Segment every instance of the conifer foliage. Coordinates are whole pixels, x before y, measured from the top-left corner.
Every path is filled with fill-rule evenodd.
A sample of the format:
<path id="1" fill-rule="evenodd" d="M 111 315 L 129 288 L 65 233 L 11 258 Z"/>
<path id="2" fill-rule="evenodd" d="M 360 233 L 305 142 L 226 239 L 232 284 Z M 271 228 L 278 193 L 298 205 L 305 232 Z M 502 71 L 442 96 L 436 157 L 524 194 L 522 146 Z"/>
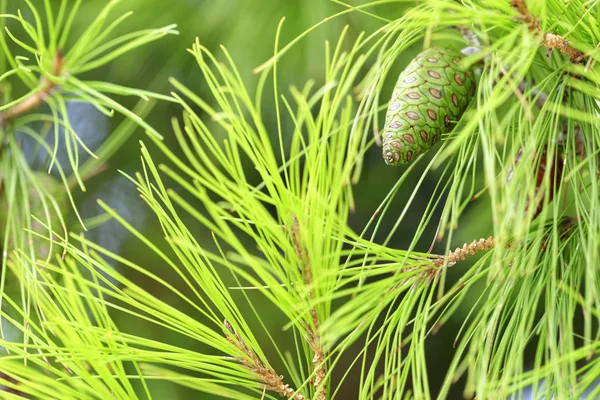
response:
<path id="1" fill-rule="evenodd" d="M 0 35 L 0 83 L 5 101 L 0 108 L 2 183 L 0 212 L 3 246 L 0 343 L 6 352 L 0 359 L 0 393 L 41 399 L 162 398 L 161 389 L 181 387 L 217 398 L 357 399 L 544 398 L 594 398 L 599 394 L 600 258 L 600 109 L 600 10 L 595 1 L 462 0 L 382 1 L 348 4 L 335 0 L 339 10 L 285 44 L 281 38 L 286 26 L 283 18 L 274 37 L 273 57 L 254 69 L 254 83 L 249 85 L 227 49 L 209 50 L 199 37 L 188 51 L 204 94 L 173 77 L 170 95 L 85 79 L 85 73 L 116 62 L 127 52 L 176 32 L 175 26 L 121 33 L 130 14 L 115 13 L 119 1 L 109 1 L 82 34 L 69 35 L 82 1 L 25 2 L 30 21 L 0 0 L 6 30 Z M 138 192 L 160 233 L 147 234 L 101 200 L 104 213 L 90 222 L 81 219 L 73 197 L 138 127 L 147 133 L 140 142 L 139 172 L 124 175 Z M 307 76 L 303 86 L 282 87 L 278 79 L 288 54 L 310 38 L 315 28 L 349 16 L 366 20 L 375 29 L 361 33 L 342 28 L 336 41 L 325 43 L 321 77 Z M 65 104 L 71 101 L 90 103 L 106 115 L 122 114 L 124 122 L 95 153 L 90 151 L 71 126 Z M 161 268 L 160 272 L 94 243 L 85 230 L 110 219 L 120 223 Z M 178 110 L 167 132 L 160 132 L 144 120 L 154 101 L 171 102 Z M 43 172 L 35 170 L 18 140 L 19 135 L 31 136 L 49 155 Z M 372 193 L 379 206 L 366 210 L 359 194 L 370 182 L 375 175 L 385 194 Z M 65 150 L 45 140 L 48 129 L 65 136 Z M 140 97 L 141 104 L 132 111 L 117 101 L 123 95 Z M 59 150 L 68 153 L 70 175 L 57 160 Z M 354 217 L 363 211 L 373 216 L 358 228 Z M 382 7 L 398 5 L 397 19 Z M 90 158 L 80 161 L 81 148 Z"/>

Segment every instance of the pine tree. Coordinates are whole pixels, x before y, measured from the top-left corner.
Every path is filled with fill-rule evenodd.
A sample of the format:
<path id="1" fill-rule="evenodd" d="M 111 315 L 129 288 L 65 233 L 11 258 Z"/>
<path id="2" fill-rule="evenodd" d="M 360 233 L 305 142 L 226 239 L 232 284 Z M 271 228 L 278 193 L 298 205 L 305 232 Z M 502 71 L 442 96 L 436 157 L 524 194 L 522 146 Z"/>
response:
<path id="1" fill-rule="evenodd" d="M 110 36 L 129 15 L 111 15 L 118 1 L 110 1 L 78 39 L 70 40 L 68 34 L 82 1 L 28 5 L 32 21 L 7 13 L 7 1 L 0 1 L 5 18 L 19 23 L 20 37 L 9 26 L 1 37 L 0 80 L 5 101 L 0 108 L 0 129 L 3 140 L 1 219 L 3 226 L 2 316 L 20 336 L 16 341 L 0 331 L 7 354 L 0 358 L 0 383 L 21 397 L 70 399 L 157 397 L 155 381 L 179 385 L 220 398 L 365 399 L 526 398 L 594 398 L 600 392 L 597 348 L 600 289 L 597 276 L 600 259 L 600 152 L 598 48 L 600 11 L 595 1 L 437 0 L 406 2 L 401 18 L 391 19 L 380 7 L 389 1 L 351 5 L 336 1 L 341 9 L 286 44 L 280 39 L 286 23 L 282 20 L 275 35 L 273 57 L 255 69 L 252 89 L 225 47 L 216 55 L 197 38 L 188 53 L 197 64 L 196 75 L 212 96 L 201 96 L 174 77 L 170 96 L 104 82 L 86 81 L 79 75 L 115 61 L 125 52 L 176 32 L 174 26 Z M 164 268 L 161 274 L 90 241 L 81 217 L 77 228 L 67 227 L 63 213 L 79 214 L 71 192 L 85 189 L 85 179 L 96 173 L 138 125 L 149 133 L 140 141 L 141 161 L 138 173 L 125 174 L 161 228 L 161 235 L 150 238 L 106 203 L 98 201 L 105 213 L 90 225 L 112 218 L 128 230 Z M 336 44 L 326 42 L 320 88 L 309 75 L 304 86 L 283 89 L 279 79 L 287 55 L 316 29 L 352 14 L 380 25 L 374 31 L 356 34 L 344 27 Z M 126 116 L 119 135 L 113 135 L 81 165 L 78 148 L 86 148 L 69 123 L 66 101 L 88 102 L 109 116 L 116 111 Z M 66 198 L 48 187 L 18 142 L 18 135 L 30 135 L 49 156 L 44 169 L 55 167 L 65 187 Z M 356 196 L 373 177 L 373 165 L 385 166 L 375 178 L 387 189 L 366 226 L 354 226 L 353 214 L 365 211 Z M 177 149 L 146 121 L 149 99 L 174 103 L 181 110 L 170 122 Z M 49 129 L 64 135 L 72 177 L 67 177 L 45 135 Z M 112 98 L 118 95 L 139 96 L 143 102 L 132 112 Z M 116 322 L 117 313 L 148 328 L 136 331 Z M 155 295 L 152 284 L 172 294 L 176 305 Z M 390 245 L 398 235 L 408 238 L 408 247 L 399 250 Z M 274 125 L 264 120 L 267 105 L 277 116 Z M 420 204 L 427 181 L 433 188 L 427 202 Z M 15 46 L 30 54 L 28 60 L 10 51 Z M 9 82 L 23 92 L 5 89 Z"/>

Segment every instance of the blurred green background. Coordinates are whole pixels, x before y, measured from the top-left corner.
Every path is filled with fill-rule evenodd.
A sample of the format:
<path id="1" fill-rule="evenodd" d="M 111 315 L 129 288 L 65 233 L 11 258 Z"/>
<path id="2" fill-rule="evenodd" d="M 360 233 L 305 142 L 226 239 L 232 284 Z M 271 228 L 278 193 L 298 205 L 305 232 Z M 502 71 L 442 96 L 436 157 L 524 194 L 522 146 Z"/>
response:
<path id="1" fill-rule="evenodd" d="M 172 90 L 167 78 L 175 77 L 210 102 L 210 95 L 194 59 L 187 51 L 197 36 L 203 45 L 221 57 L 219 46 L 227 47 L 251 91 L 258 79 L 250 71 L 272 56 L 276 29 L 282 17 L 286 17 L 281 39 L 282 44 L 287 43 L 309 27 L 345 8 L 326 0 L 220 0 L 131 0 L 122 2 L 117 13 L 132 10 L 134 14 L 118 33 L 140 29 L 155 28 L 174 23 L 178 25 L 180 36 L 170 36 L 123 56 L 102 69 L 83 75 L 84 79 L 99 80 L 166 93 Z M 139 140 L 145 140 L 143 130 L 139 130 L 110 162 L 110 169 L 88 181 L 88 193 L 78 193 L 77 201 L 83 215 L 89 217 L 101 212 L 95 201 L 99 197 L 115 208 L 155 243 L 164 244 L 162 231 L 131 185 L 118 173 L 117 169 L 131 173 L 140 169 Z M 382 22 L 374 18 L 355 12 L 330 21 L 312 33 L 282 59 L 279 69 L 280 86 L 285 94 L 290 85 L 302 86 L 309 79 L 315 80 L 318 86 L 323 84 L 325 39 L 336 43 L 344 25 L 350 26 L 347 48 L 361 31 L 372 32 L 382 26 Z M 351 226 L 361 232 L 375 210 L 406 167 L 391 168 L 384 165 L 378 148 L 372 148 L 366 158 L 363 177 L 356 189 L 356 211 L 351 218 Z M 169 269 L 115 223 L 111 222 L 89 233 L 93 240 L 131 260 L 171 282 Z M 77 107 L 71 116 L 85 141 L 97 144 L 121 122 L 121 117 L 106 118 L 90 107 Z M 113 316 L 121 329 L 202 352 L 208 351 L 199 344 L 116 312 Z M 457 327 L 448 327 L 430 341 L 431 382 L 434 392 L 440 383 L 452 352 L 452 341 Z M 436 182 L 436 173 L 428 175 L 419 195 L 424 201 L 417 201 L 390 246 L 407 248 Z M 164 103 L 157 105 L 146 121 L 164 135 L 165 141 L 174 152 L 178 150 L 170 128 L 171 118 L 181 116 L 179 106 Z M 182 387 L 160 382 L 150 382 L 155 398 L 173 399 L 210 398 Z M 106 4 L 108 0 L 85 0 L 74 28 L 73 39 L 80 33 Z M 271 334 L 284 347 L 289 335 L 283 332 L 276 310 L 262 299 L 257 299 L 265 313 L 274 317 L 263 319 L 270 323 Z M 140 276 L 128 276 L 156 296 L 186 310 L 184 306 L 153 282 L 141 280 Z M 359 370 L 356 366 L 337 397 L 352 399 L 357 387 Z M 394 4 L 375 8 L 376 13 L 390 19 L 402 14 L 404 5 Z M 486 235 L 487 224 L 478 223 L 461 231 L 467 240 Z M 190 228 L 199 241 L 210 248 L 213 242 L 209 234 L 190 219 Z M 267 99 L 264 104 L 264 120 L 276 139 L 274 110 Z M 426 252 L 435 233 L 437 220 L 423 236 L 426 240 L 419 244 L 417 250 Z M 401 57 L 393 70 L 399 72 L 419 49 L 415 47 Z M 26 19 L 33 20 L 22 0 L 10 3 L 11 12 L 20 7 Z M 345 369 L 343 363 L 353 362 L 348 356 L 338 366 L 333 378 L 335 386 Z M 412 192 L 399 194 L 395 200 L 399 212 Z M 414 182 L 405 186 L 413 188 L 425 163 L 413 172 Z M 391 229 L 395 221 L 383 222 L 380 231 L 385 233 Z M 118 98 L 127 107 L 134 107 L 136 99 Z M 390 94 L 394 81 L 386 85 L 385 91 Z M 155 161 L 161 161 L 160 153 L 154 152 Z M 462 243 L 462 238 L 455 238 L 457 245 Z M 265 98 L 273 99 L 270 91 Z M 443 251 L 441 244 L 436 250 Z"/>

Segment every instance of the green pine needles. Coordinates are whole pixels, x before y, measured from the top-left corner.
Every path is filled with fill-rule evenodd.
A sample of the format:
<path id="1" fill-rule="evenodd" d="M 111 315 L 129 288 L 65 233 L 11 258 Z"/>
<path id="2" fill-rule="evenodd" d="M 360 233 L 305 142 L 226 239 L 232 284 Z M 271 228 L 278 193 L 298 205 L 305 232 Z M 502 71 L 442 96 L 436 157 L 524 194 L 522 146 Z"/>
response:
<path id="1" fill-rule="evenodd" d="M 280 38 L 285 25 L 282 19 L 275 36 L 273 57 L 254 70 L 256 89 L 251 92 L 227 49 L 212 53 L 198 38 L 188 53 L 197 63 L 197 78 L 210 96 L 202 96 L 174 77 L 170 96 L 85 79 L 81 74 L 119 60 L 119 55 L 175 32 L 174 26 L 113 36 L 128 14 L 110 18 L 119 1 L 110 1 L 80 37 L 68 36 L 81 1 L 43 2 L 43 7 L 26 0 L 32 20 L 8 12 L 7 1 L 0 1 L 7 27 L 1 36 L 0 82 L 5 101 L 1 107 L 2 162 L 4 243 L 2 319 L 19 333 L 17 341 L 3 332 L 0 382 L 9 390 L 39 399 L 174 398 L 178 385 L 218 399 L 414 399 L 593 398 L 600 393 L 599 335 L 600 301 L 600 133 L 598 101 L 600 97 L 600 10 L 594 1 L 471 0 L 381 1 L 353 6 L 336 1 L 341 10 L 284 45 Z M 58 173 L 69 189 L 70 212 L 78 213 L 70 191 L 86 189 L 84 183 L 137 127 L 144 128 L 139 173 L 123 174 L 137 190 L 162 233 L 151 237 L 100 200 L 104 212 L 91 225 L 109 218 L 119 222 L 152 256 L 158 270 L 103 248 L 59 219 L 64 199 L 46 188 L 19 147 L 17 131 L 33 137 L 52 154 L 56 149 L 44 139 L 48 129 L 64 132 L 73 176 Z M 381 156 L 391 121 L 384 116 L 400 93 L 391 94 L 400 70 L 425 48 L 450 48 L 457 51 L 470 45 L 478 48 L 451 67 L 477 74 L 477 85 L 451 108 L 454 84 L 439 87 L 419 81 L 419 96 L 427 95 L 441 124 L 447 115 L 453 124 L 429 126 L 426 141 L 416 126 L 390 139 L 418 150 L 399 150 L 406 167 L 388 168 Z M 278 77 L 287 53 L 319 26 L 348 15 L 380 24 L 376 31 L 354 34 L 346 27 L 335 44 L 326 42 L 321 77 L 307 77 L 305 86 L 282 88 Z M 106 114 L 121 113 L 126 120 L 89 161 L 80 161 L 76 148 L 85 146 L 68 122 L 67 101 L 87 101 Z M 174 102 L 182 112 L 171 120 L 171 131 L 160 134 L 144 120 L 154 100 Z M 387 190 L 373 210 L 357 200 L 357 194 L 375 180 Z M 112 98 L 125 95 L 142 97 L 139 107 L 131 111 Z M 391 5 L 405 8 L 402 16 L 391 21 L 381 7 Z M 412 64 L 419 78 L 444 67 Z M 373 215 L 365 226 L 355 226 L 354 214 Z M 390 245 L 399 236 L 408 244 L 401 250 Z M 50 242 L 61 251 L 36 252 Z M 416 107 L 415 116 L 425 118 L 428 112 Z M 22 289 L 8 287 L 11 275 Z M 48 158 L 46 168 L 56 165 L 56 156 Z M 177 147 L 161 140 L 172 135 Z M 441 143 L 430 149 L 436 133 Z"/>

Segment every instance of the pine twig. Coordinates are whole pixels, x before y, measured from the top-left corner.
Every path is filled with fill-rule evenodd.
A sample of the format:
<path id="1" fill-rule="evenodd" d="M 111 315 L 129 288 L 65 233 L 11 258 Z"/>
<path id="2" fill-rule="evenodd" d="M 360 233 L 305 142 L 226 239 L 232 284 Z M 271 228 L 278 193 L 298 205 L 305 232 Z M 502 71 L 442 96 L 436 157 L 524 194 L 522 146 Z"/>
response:
<path id="1" fill-rule="evenodd" d="M 544 92 L 536 88 L 531 88 L 531 86 L 525 79 L 521 80 L 516 88 L 515 88 L 509 78 L 509 81 L 516 96 L 523 105 L 526 111 L 527 117 L 529 120 L 533 120 L 533 115 L 527 101 L 524 96 L 525 91 L 532 90 L 532 95 L 536 98 L 535 105 L 540 109 L 542 109 L 548 99 L 548 95 Z M 457 25 L 456 27 L 465 41 L 471 44 L 472 46 L 465 49 L 468 53 L 476 53 L 482 46 L 482 42 L 472 30 L 465 26 L 461 25 Z M 501 67 L 501 75 L 508 75 L 507 68 Z"/>
<path id="2" fill-rule="evenodd" d="M 463 260 L 470 255 L 474 255 L 479 252 L 483 251 L 487 251 L 495 246 L 495 240 L 491 236 L 486 239 L 475 240 L 469 244 L 464 244 L 462 248 L 458 247 L 454 251 L 450 251 L 447 256 L 441 257 L 434 261 L 434 267 L 441 267 L 444 265 L 454 265 L 458 260 Z"/>
<path id="3" fill-rule="evenodd" d="M 266 390 L 273 391 L 289 399 L 305 400 L 304 396 L 298 393 L 287 384 L 283 384 L 283 376 L 278 374 L 270 367 L 264 364 L 256 354 L 244 341 L 238 333 L 234 331 L 230 324 L 225 319 L 224 325 L 227 330 L 226 335 L 226 339 L 237 348 L 245 354 L 248 358 L 239 358 L 238 361 L 257 376 L 265 386 Z"/>
<path id="4" fill-rule="evenodd" d="M 469 244 L 464 244 L 462 248 L 458 247 L 453 251 L 450 251 L 447 256 L 441 256 L 433 262 L 434 267 L 441 267 L 445 265 L 451 266 L 460 260 L 464 260 L 467 256 L 474 255 L 479 252 L 488 250 L 496 246 L 496 240 L 491 236 L 486 239 L 475 240 Z M 560 223 L 559 236 L 561 240 L 566 240 L 572 233 L 571 229 L 578 223 L 577 218 L 571 217 L 566 217 Z M 542 245 L 542 250 L 547 250 L 548 245 L 549 234 Z M 512 243 L 509 243 L 505 246 L 508 248 L 512 247 Z"/>
<path id="5" fill-rule="evenodd" d="M 314 328 L 307 327 L 308 336 L 307 340 L 310 347 L 314 354 L 313 360 L 314 376 L 313 384 L 316 389 L 316 393 L 315 400 L 326 400 L 326 368 L 324 351 L 321 343 L 319 329 L 320 324 L 316 309 L 312 306 L 310 313 Z M 303 266 L 303 273 L 305 284 L 310 287 L 313 281 L 312 269 L 309 256 L 302 245 L 298 220 L 293 214 L 293 226 L 291 232 L 291 236 L 295 251 Z M 309 292 L 310 299 L 314 300 L 314 293 Z"/>
<path id="6" fill-rule="evenodd" d="M 48 97 L 58 85 L 47 77 L 43 76 L 41 79 L 41 85 L 40 89 L 25 99 L 8 109 L 0 113 L 0 128 L 4 126 L 15 118 L 39 107 Z M 63 73 L 64 61 L 64 56 L 61 50 L 58 50 L 53 62 L 53 76 L 60 77 Z"/>
<path id="7" fill-rule="evenodd" d="M 538 19 L 531 15 L 527 6 L 525 0 L 511 0 L 511 6 L 517 10 L 521 16 L 521 20 L 529 25 L 529 30 L 537 34 L 542 36 L 542 44 L 550 50 L 559 49 L 564 54 L 570 57 L 572 63 L 579 63 L 585 60 L 584 54 L 575 48 L 569 45 L 567 40 L 560 35 L 547 32 L 543 33 L 540 27 L 540 23 Z"/>

